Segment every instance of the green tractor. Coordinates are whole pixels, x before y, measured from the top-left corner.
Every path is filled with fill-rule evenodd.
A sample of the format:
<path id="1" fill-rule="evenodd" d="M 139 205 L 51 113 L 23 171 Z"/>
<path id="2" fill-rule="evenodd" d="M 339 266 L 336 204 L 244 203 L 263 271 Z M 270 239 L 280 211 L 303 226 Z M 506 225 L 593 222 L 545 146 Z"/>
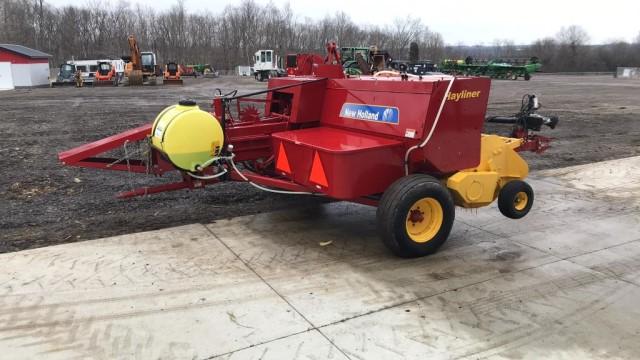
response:
<path id="1" fill-rule="evenodd" d="M 386 50 L 378 50 L 376 46 L 372 46 L 370 47 L 342 47 L 340 50 L 341 60 L 345 74 L 350 75 L 370 75 L 376 72 L 387 68 L 387 63 L 392 59 Z"/>
<path id="2" fill-rule="evenodd" d="M 362 75 L 363 73 L 362 64 L 368 64 L 370 60 L 369 57 L 369 47 L 341 47 L 340 52 L 342 63 L 345 74 L 350 75 Z"/>
<path id="3" fill-rule="evenodd" d="M 206 78 L 215 78 L 219 76 L 219 73 L 213 69 L 213 67 L 209 64 L 194 64 L 185 66 L 192 68 L 194 72 L 194 76 L 202 76 Z"/>

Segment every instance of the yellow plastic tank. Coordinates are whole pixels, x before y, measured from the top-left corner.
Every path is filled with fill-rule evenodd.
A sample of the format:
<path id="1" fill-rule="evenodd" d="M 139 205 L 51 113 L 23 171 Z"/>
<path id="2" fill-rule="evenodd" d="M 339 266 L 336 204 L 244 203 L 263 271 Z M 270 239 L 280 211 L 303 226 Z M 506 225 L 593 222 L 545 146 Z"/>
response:
<path id="1" fill-rule="evenodd" d="M 162 152 L 173 165 L 182 170 L 193 172 L 198 171 L 198 167 L 220 154 L 224 141 L 223 130 L 218 120 L 211 114 L 201 110 L 193 100 L 181 100 L 179 104 L 167 107 L 157 116 L 153 124 L 151 142 L 153 147 Z"/>

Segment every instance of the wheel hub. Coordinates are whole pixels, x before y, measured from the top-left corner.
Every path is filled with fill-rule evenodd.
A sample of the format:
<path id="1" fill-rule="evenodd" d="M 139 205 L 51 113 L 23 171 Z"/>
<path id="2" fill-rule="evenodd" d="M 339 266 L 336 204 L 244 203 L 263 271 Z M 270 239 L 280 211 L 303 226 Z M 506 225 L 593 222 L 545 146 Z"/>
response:
<path id="1" fill-rule="evenodd" d="M 439 231 L 442 225 L 444 217 L 442 206 L 440 204 L 435 198 L 424 198 L 415 202 L 408 211 L 406 219 L 406 230 L 409 237 L 412 240 L 419 243 L 423 243 L 429 241 L 435 237 Z"/>
<path id="2" fill-rule="evenodd" d="M 515 198 L 514 201 L 514 208 L 519 211 L 521 211 L 525 209 L 527 205 L 528 201 L 528 195 L 523 191 L 517 193 Z"/>
<path id="3" fill-rule="evenodd" d="M 424 219 L 424 212 L 420 211 L 418 206 L 418 209 L 412 210 L 410 210 L 410 214 L 409 219 L 413 224 L 415 227 L 415 223 L 418 223 L 423 221 Z"/>

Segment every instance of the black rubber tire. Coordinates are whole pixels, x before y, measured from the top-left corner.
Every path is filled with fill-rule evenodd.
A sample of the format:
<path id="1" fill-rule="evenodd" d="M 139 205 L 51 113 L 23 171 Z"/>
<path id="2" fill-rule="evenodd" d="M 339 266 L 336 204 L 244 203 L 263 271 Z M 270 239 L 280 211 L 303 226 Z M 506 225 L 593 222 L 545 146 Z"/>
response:
<path id="1" fill-rule="evenodd" d="M 527 82 L 528 81 L 531 79 L 531 75 L 529 73 L 525 73 L 524 78 Z"/>
<path id="2" fill-rule="evenodd" d="M 449 190 L 434 177 L 422 174 L 414 174 L 404 177 L 393 183 L 384 193 L 377 209 L 377 222 L 379 233 L 384 244 L 397 256 L 408 258 L 424 256 L 434 253 L 447 239 L 452 228 L 455 217 L 455 205 Z M 405 226 L 407 214 L 412 206 L 417 200 L 430 196 L 438 201 L 443 211 L 443 221 L 439 230 L 433 238 L 423 243 L 419 243 L 412 240 L 407 233 Z"/>
<path id="3" fill-rule="evenodd" d="M 525 216 L 530 210 L 533 204 L 534 198 L 533 190 L 530 185 L 523 181 L 519 180 L 513 180 L 509 182 L 500 190 L 498 198 L 498 206 L 501 213 L 505 216 L 512 219 L 519 219 Z M 515 202 L 517 194 L 524 191 L 528 198 L 526 206 L 521 210 L 515 209 Z"/>

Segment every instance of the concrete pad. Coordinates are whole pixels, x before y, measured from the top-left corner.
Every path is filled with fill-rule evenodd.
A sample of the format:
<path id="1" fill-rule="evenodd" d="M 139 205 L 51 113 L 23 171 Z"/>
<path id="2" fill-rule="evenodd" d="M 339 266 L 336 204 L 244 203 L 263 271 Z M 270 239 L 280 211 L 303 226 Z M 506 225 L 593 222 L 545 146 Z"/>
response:
<path id="1" fill-rule="evenodd" d="M 511 240 L 547 251 L 559 257 L 566 258 L 588 253 L 640 239 L 640 216 L 635 215 L 609 216 L 605 218 L 594 218 L 586 215 L 580 222 L 573 222 L 557 226 L 551 226 L 547 228 L 514 235 L 507 237 Z"/>
<path id="2" fill-rule="evenodd" d="M 640 157 L 631 157 L 629 158 L 606 161 L 593 164 L 587 164 L 557 169 L 551 169 L 537 172 L 536 176 L 543 179 L 576 189 L 597 191 L 606 189 L 621 188 L 637 188 L 640 184 L 640 180 L 637 175 L 640 174 Z M 637 201 L 640 199 L 632 199 Z"/>
<path id="3" fill-rule="evenodd" d="M 552 358 L 578 359 L 591 358 L 634 358 L 640 351 L 640 343 L 636 340 L 640 330 L 640 311 L 634 304 L 640 294 L 639 287 L 565 261 L 560 261 L 475 285 L 456 291 L 432 297 L 321 329 L 347 354 L 359 359 L 372 359 L 505 358 L 547 359 Z"/>
<path id="4" fill-rule="evenodd" d="M 498 237 L 460 222 L 456 223 L 449 239 L 440 252 L 432 256 L 410 260 L 395 257 L 383 246 L 377 234 L 374 208 L 355 204 L 336 203 L 325 205 L 315 212 L 301 213 L 281 212 L 243 217 L 209 224 L 210 230 L 239 256 L 293 306 L 304 314 L 314 326 L 321 326 L 382 309 L 399 304 L 493 278 L 506 273 L 536 266 L 558 260 L 554 256 Z M 321 246 L 321 243 L 329 241 L 331 245 Z"/>
<path id="5" fill-rule="evenodd" d="M 440 359 L 463 358 L 545 359 L 554 358 L 576 359 L 599 358 L 635 358 L 640 352 L 640 344 L 637 340 L 640 330 L 640 309 L 635 305 L 640 294 L 639 287 L 584 268 L 567 261 L 559 261 L 464 288 L 410 303 L 326 327 L 321 329 L 348 355 L 355 359 Z"/>
<path id="6" fill-rule="evenodd" d="M 584 266 L 596 271 L 625 280 L 640 286 L 640 240 L 635 241 L 612 247 L 599 251 L 590 253 L 569 259 L 570 261 Z"/>
<path id="7" fill-rule="evenodd" d="M 334 346 L 317 330 L 314 330 L 294 335 L 256 346 L 216 357 L 213 359 L 228 360 L 273 360 L 296 359 L 323 360 L 341 360 L 349 358 L 340 350 Z"/>
<path id="8" fill-rule="evenodd" d="M 53 359 L 94 358 L 98 359 L 201 358 L 230 352 L 306 330 L 311 326 L 289 306 L 200 224 L 169 229 L 1 255 L 0 267 L 0 349 L 18 359 L 49 358 Z"/>

